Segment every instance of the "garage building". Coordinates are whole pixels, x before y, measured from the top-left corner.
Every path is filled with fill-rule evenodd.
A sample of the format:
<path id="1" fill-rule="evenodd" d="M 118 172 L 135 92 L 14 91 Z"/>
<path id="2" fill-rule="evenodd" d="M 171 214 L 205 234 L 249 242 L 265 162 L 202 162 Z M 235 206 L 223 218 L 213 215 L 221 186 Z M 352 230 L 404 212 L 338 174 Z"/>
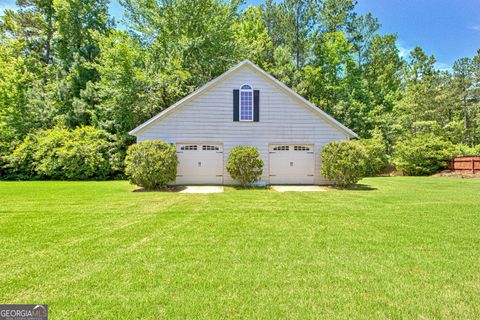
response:
<path id="1" fill-rule="evenodd" d="M 151 140 L 162 140 L 176 145 L 179 162 L 175 183 L 180 185 L 209 184 L 235 184 L 234 180 L 229 176 L 226 167 L 229 151 L 238 145 L 253 146 L 258 148 L 265 165 L 261 180 L 265 184 L 325 184 L 329 182 L 320 174 L 321 160 L 319 153 L 324 145 L 332 141 L 345 140 L 356 137 L 355 133 L 248 60 L 247 59 L 131 131 L 138 141 Z"/>

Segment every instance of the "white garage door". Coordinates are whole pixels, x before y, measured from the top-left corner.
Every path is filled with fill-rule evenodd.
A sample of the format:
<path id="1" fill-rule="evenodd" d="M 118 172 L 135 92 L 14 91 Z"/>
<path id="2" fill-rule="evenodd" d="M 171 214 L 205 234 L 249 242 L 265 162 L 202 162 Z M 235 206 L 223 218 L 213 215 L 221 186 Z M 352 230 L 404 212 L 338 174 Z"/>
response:
<path id="1" fill-rule="evenodd" d="M 270 181 L 271 184 L 314 184 L 314 164 L 315 160 L 313 148 L 313 145 L 270 145 L 269 149 Z"/>
<path id="2" fill-rule="evenodd" d="M 177 169 L 177 175 L 176 184 L 223 184 L 223 146 L 218 144 L 191 144 L 177 144 L 177 155 L 179 162 Z"/>

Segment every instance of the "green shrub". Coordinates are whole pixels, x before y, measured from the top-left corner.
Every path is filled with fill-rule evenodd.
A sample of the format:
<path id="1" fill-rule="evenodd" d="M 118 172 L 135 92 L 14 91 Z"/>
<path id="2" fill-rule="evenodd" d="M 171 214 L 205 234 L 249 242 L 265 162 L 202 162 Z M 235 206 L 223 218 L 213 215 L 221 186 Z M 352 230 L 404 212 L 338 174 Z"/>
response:
<path id="1" fill-rule="evenodd" d="M 34 157 L 37 148 L 39 144 L 39 137 L 45 134 L 43 130 L 34 135 L 30 135 L 26 136 L 24 140 L 20 144 L 11 154 L 5 157 L 7 165 L 5 165 L 6 171 L 6 177 L 10 179 L 25 180 L 30 180 L 34 179 L 38 177 L 36 169 L 37 162 Z"/>
<path id="2" fill-rule="evenodd" d="M 464 144 L 456 144 L 455 147 L 455 155 L 462 156 L 472 156 L 477 154 L 475 147 L 470 147 Z"/>
<path id="3" fill-rule="evenodd" d="M 365 176 L 366 168 L 367 154 L 364 147 L 358 141 L 339 141 L 329 143 L 323 147 L 320 153 L 322 161 L 322 165 L 321 172 L 324 177 L 332 181 L 336 186 L 343 187 L 351 186 L 357 183 L 361 178 Z"/>
<path id="4" fill-rule="evenodd" d="M 131 182 L 148 190 L 157 190 L 176 180 L 177 166 L 178 162 L 175 145 L 171 145 L 162 141 L 144 141 L 130 146 L 127 151 L 127 155 L 125 161 L 126 166 L 125 171 Z"/>
<path id="5" fill-rule="evenodd" d="M 475 153 L 476 155 L 480 155 L 480 144 L 476 146 L 475 149 Z"/>
<path id="6" fill-rule="evenodd" d="M 121 171 L 121 161 L 117 143 L 112 135 L 103 130 L 96 129 L 92 127 L 86 126 L 72 130 L 61 128 L 55 128 L 47 130 L 42 130 L 26 137 L 22 143 L 18 146 L 8 158 L 8 173 L 12 178 L 21 179 L 36 179 L 34 178 L 65 180 L 87 180 L 94 179 L 101 180 L 109 178 Z"/>
<path id="7" fill-rule="evenodd" d="M 383 143 L 381 139 L 377 138 L 373 138 L 371 139 L 366 139 L 358 140 L 358 143 L 363 147 L 366 154 L 365 169 L 364 176 L 375 176 L 385 171 L 389 164 L 389 160 L 387 154 L 386 147 Z"/>
<path id="8" fill-rule="evenodd" d="M 259 152 L 257 148 L 248 146 L 238 146 L 230 151 L 229 157 L 227 163 L 227 170 L 232 178 L 239 182 L 243 186 L 257 182 L 260 178 L 262 174 L 264 164 L 262 159 L 259 158 Z"/>
<path id="9" fill-rule="evenodd" d="M 416 136 L 412 136 L 398 142 L 394 147 L 394 163 L 397 169 L 401 171 L 406 175 L 429 175 L 437 172 L 447 166 L 449 160 L 457 154 L 457 151 L 455 147 L 451 142 L 445 141 L 439 137 L 432 135 L 418 135 Z"/>

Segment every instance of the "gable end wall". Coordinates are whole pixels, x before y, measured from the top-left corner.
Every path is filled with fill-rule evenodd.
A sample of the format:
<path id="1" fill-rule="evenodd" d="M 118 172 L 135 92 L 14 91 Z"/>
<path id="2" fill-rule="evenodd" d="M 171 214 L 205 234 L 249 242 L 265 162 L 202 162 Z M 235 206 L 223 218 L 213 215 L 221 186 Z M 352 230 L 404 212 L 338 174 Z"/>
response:
<path id="1" fill-rule="evenodd" d="M 323 119 L 321 115 L 284 91 L 249 66 L 244 66 L 199 95 L 144 129 L 137 134 L 137 141 L 152 140 L 162 140 L 172 143 L 222 143 L 224 147 L 224 184 L 231 184 L 235 183 L 227 173 L 225 166 L 230 150 L 238 145 L 248 145 L 257 147 L 264 162 L 264 171 L 261 180 L 269 184 L 269 144 L 283 143 L 290 144 L 315 144 L 315 184 L 323 184 L 328 183 L 319 172 L 321 165 L 319 153 L 322 147 L 329 142 L 340 140 L 348 140 L 347 134 Z M 233 90 L 246 83 L 251 84 L 255 90 L 260 90 L 260 122 L 233 122 Z"/>

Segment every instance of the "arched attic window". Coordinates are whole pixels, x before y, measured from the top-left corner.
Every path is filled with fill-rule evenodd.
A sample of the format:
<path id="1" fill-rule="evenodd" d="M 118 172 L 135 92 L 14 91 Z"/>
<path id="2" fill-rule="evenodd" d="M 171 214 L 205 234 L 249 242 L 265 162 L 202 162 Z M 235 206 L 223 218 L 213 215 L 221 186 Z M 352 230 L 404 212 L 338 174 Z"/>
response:
<path id="1" fill-rule="evenodd" d="M 245 84 L 240 87 L 240 92 L 239 97 L 240 101 L 239 106 L 240 106 L 239 111 L 239 120 L 242 121 L 253 121 L 253 104 L 254 106 L 253 99 L 253 88 L 250 84 Z"/>

